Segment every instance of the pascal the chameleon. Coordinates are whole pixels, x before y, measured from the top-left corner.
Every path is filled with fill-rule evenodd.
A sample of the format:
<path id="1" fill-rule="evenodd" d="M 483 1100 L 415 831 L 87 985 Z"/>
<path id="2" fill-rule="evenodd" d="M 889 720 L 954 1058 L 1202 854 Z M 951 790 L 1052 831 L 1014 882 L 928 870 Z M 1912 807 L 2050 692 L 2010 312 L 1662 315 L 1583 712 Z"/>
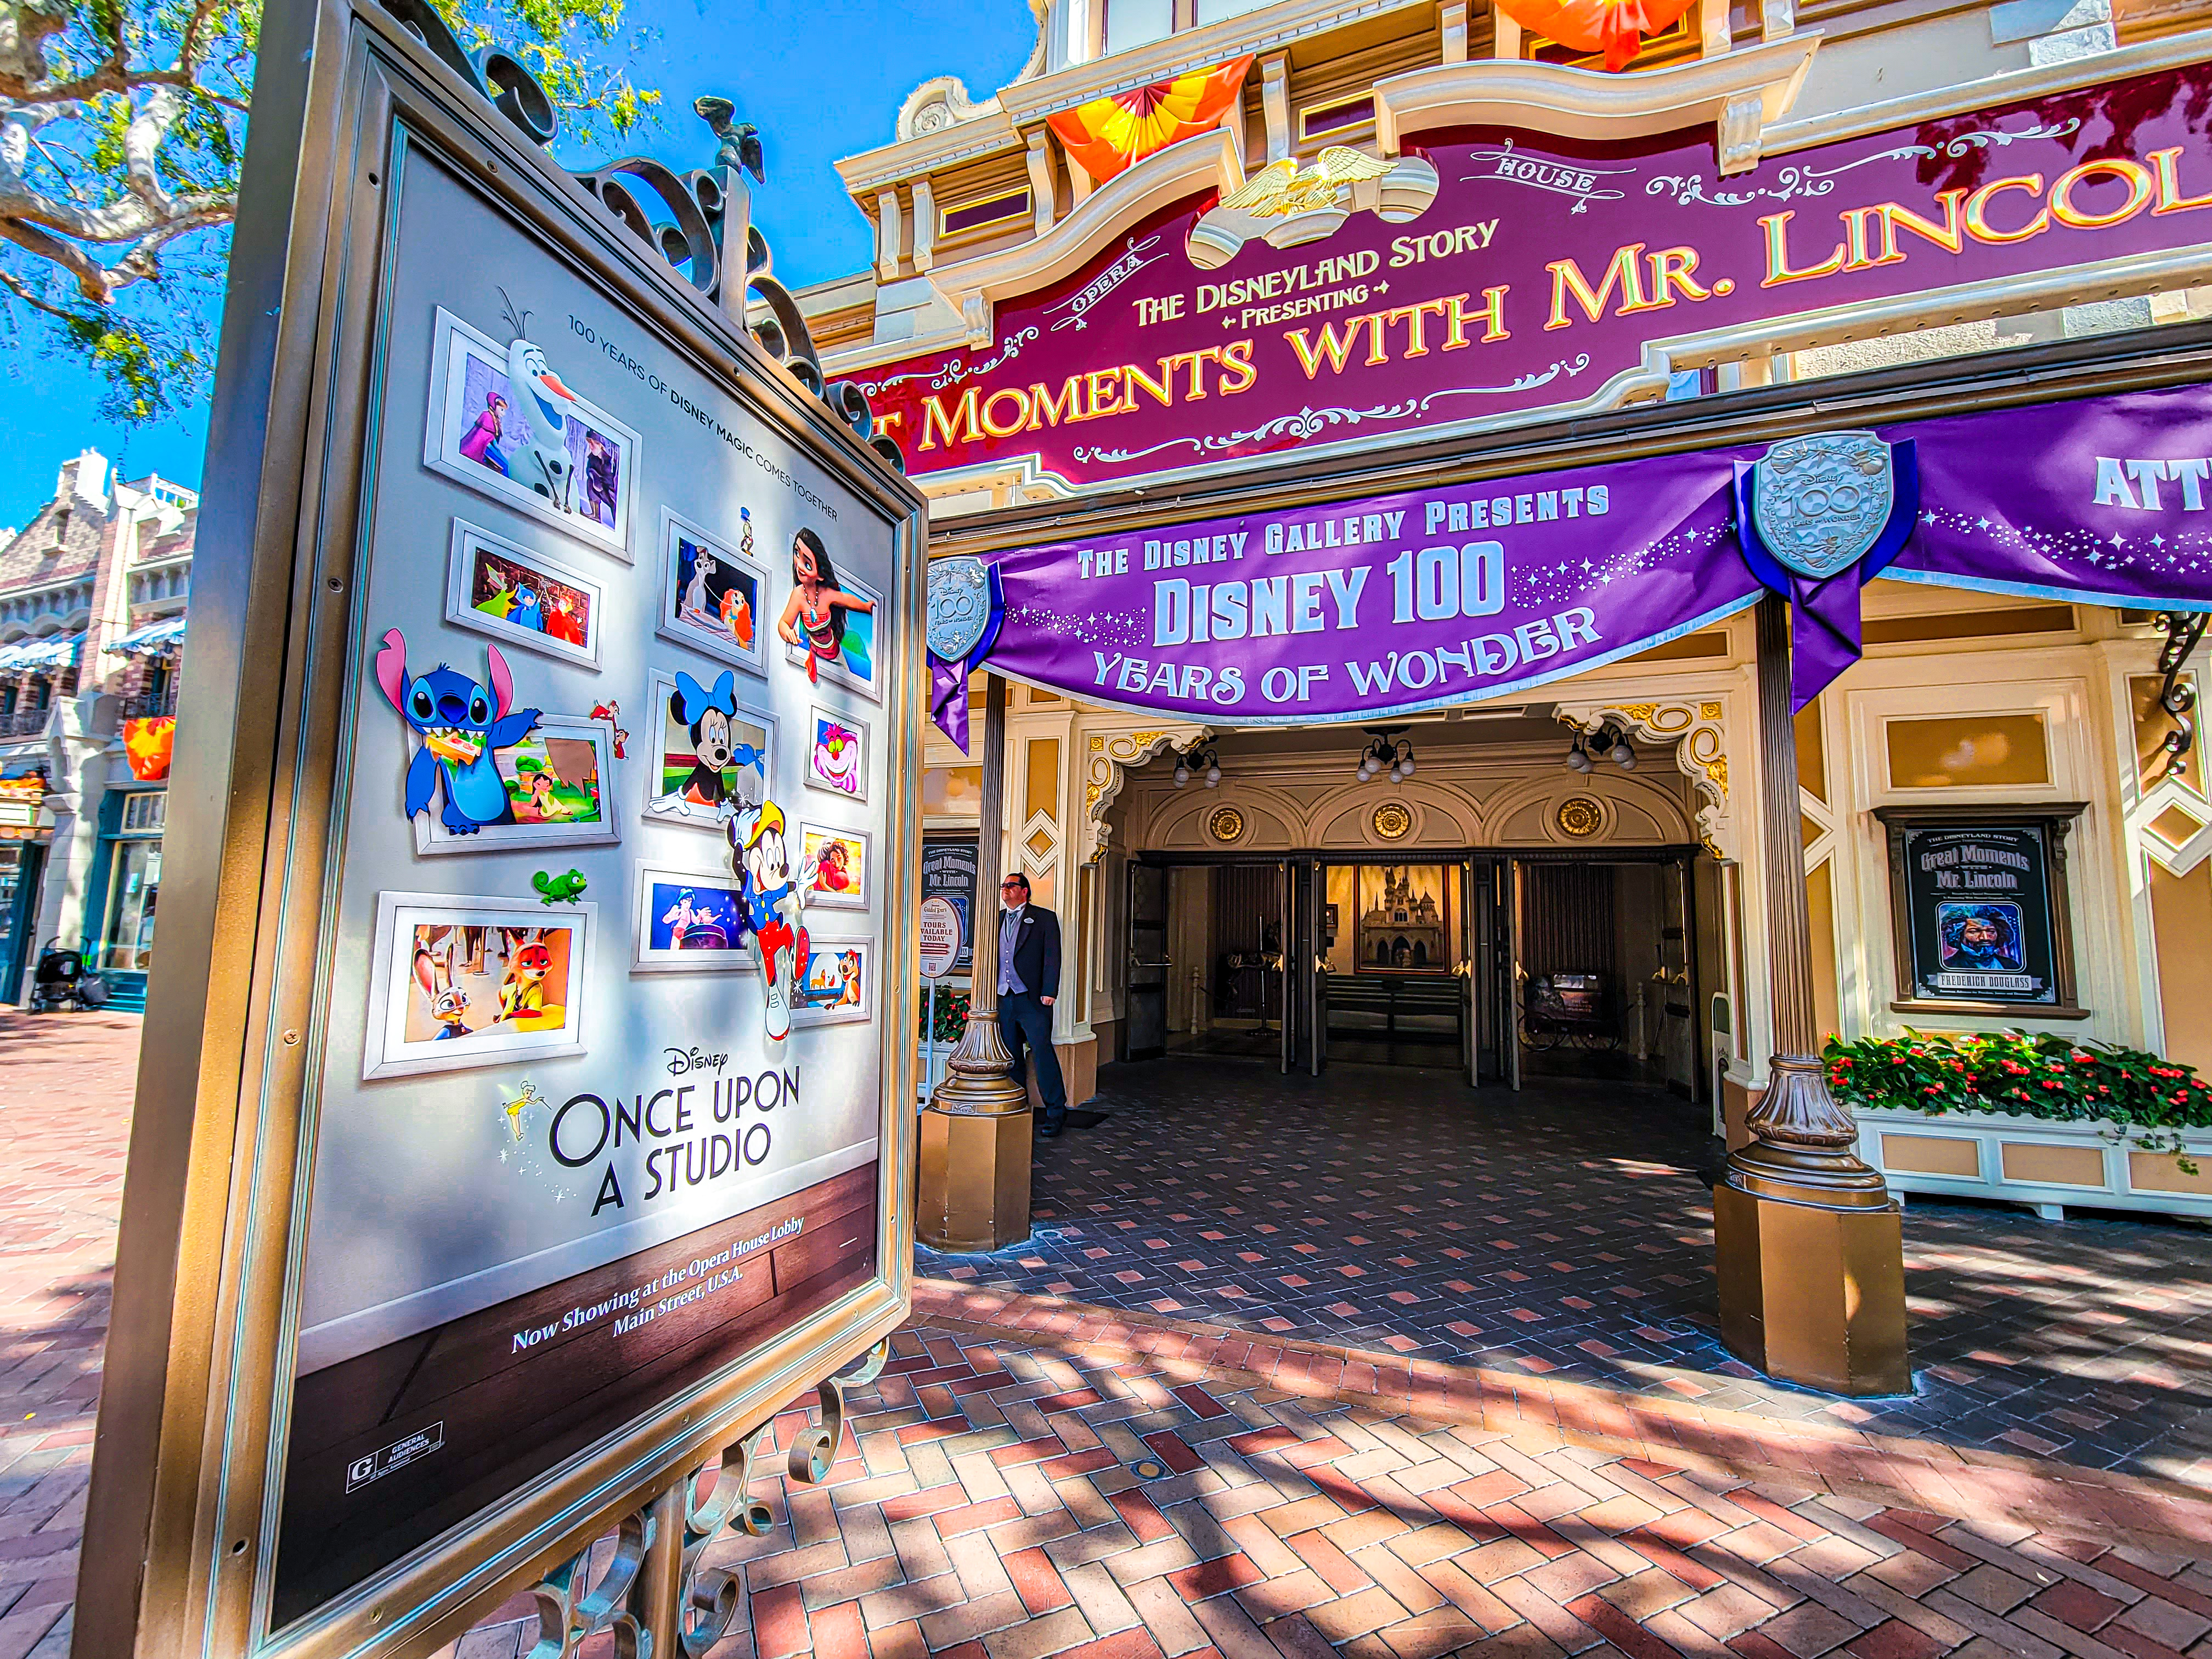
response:
<path id="1" fill-rule="evenodd" d="M 580 871 L 573 868 L 564 875 L 555 877 L 544 871 L 536 872 L 532 877 L 532 885 L 541 896 L 541 903 L 546 905 L 572 902 L 586 890 L 587 881 Z"/>

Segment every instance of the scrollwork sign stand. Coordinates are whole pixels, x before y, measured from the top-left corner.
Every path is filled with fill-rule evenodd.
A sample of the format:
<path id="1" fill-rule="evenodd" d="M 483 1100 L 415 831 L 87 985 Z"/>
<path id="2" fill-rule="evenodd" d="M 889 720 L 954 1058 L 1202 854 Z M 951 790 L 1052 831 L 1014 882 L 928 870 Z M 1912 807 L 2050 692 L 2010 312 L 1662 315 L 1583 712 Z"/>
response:
<path id="1" fill-rule="evenodd" d="M 606 1535 L 563 1561 L 529 1591 L 538 1613 L 539 1632 L 526 1659 L 576 1659 L 586 1642 L 604 1632 L 611 1638 L 614 1659 L 703 1659 L 734 1620 L 741 1590 L 736 1574 L 706 1562 L 710 1546 L 730 1531 L 760 1538 L 773 1529 L 774 1512 L 752 1490 L 763 1456 L 773 1446 L 771 1421 L 732 1439 L 720 1453 L 625 1512 L 612 1525 L 611 1550 Z M 827 1479 L 843 1436 L 846 1390 L 867 1386 L 879 1376 L 890 1354 L 883 1342 L 850 1371 L 817 1384 L 820 1421 L 793 1436 L 783 1473 L 790 1480 L 815 1485 Z M 714 1479 L 702 1499 L 699 1486 L 711 1471 Z"/>
<path id="2" fill-rule="evenodd" d="M 750 219 L 747 171 L 759 182 L 764 176 L 760 135 L 750 123 L 733 122 L 735 106 L 726 99 L 707 94 L 693 105 L 720 141 L 713 167 L 679 174 L 651 156 L 627 155 L 569 175 L 617 222 L 667 260 L 702 297 L 742 321 L 756 343 L 896 470 L 904 472 L 903 455 L 889 434 L 874 432 L 867 399 L 851 381 L 826 382 L 809 328 L 794 297 L 774 273 L 771 249 Z M 517 58 L 495 47 L 468 55 L 428 0 L 380 0 L 384 8 L 532 143 L 550 146 L 559 130 L 553 101 Z M 727 280 L 734 264 L 743 281 Z"/>

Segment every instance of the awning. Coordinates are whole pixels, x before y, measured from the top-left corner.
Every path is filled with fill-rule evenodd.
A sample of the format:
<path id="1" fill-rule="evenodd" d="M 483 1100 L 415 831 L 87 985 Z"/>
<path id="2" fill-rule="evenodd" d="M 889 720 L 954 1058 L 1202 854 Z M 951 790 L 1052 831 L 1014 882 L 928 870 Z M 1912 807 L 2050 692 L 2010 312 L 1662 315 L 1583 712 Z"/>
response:
<path id="1" fill-rule="evenodd" d="M 75 665 L 85 635 L 79 634 L 22 641 L 0 647 L 0 672 L 65 668 Z"/>
<path id="2" fill-rule="evenodd" d="M 183 641 L 187 620 L 180 614 L 143 625 L 105 647 L 111 653 L 127 655 L 158 655 Z"/>

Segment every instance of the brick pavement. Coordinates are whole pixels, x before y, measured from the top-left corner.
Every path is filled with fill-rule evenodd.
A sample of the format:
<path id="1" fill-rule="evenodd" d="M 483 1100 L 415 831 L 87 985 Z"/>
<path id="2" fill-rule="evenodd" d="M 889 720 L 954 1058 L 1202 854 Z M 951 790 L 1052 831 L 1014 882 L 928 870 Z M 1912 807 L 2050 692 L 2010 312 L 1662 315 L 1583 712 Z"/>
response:
<path id="1" fill-rule="evenodd" d="M 853 1433 L 823 1487 L 765 1486 L 775 1525 L 766 1538 L 720 1540 L 710 1558 L 741 1575 L 740 1618 L 715 1657 L 1082 1659 L 1415 1659 L 1457 1651 L 1508 1659 L 2212 1659 L 2212 1501 L 2167 1485 L 2017 1456 L 1889 1439 L 1832 1420 L 1778 1424 L 1707 1401 L 1629 1395 L 1557 1378 L 1342 1355 L 1342 1348 L 927 1281 L 884 1377 L 854 1397 Z M 8 1321 L 0 1450 L 0 1659 L 64 1655 L 124 1146 L 136 1021 L 106 1016 L 0 1017 L 0 1079 L 20 1179 L 0 1191 L 0 1313 Z M 465 1659 L 514 1659 L 530 1645 L 512 1605 L 459 1644 Z M 791 1411 L 776 1425 L 787 1444 L 805 1419 Z"/>
<path id="2" fill-rule="evenodd" d="M 2056 1522 L 2033 1523 L 1969 1491 L 1908 1497 L 1872 1479 L 1792 1470 L 1757 1478 L 1662 1449 L 1630 1456 L 1507 1397 L 1474 1405 L 1439 1396 L 1415 1415 L 1304 1376 L 1273 1387 L 1245 1370 L 1255 1346 L 1223 1333 L 1196 1352 L 1188 1335 L 1127 1326 L 1056 1339 L 942 1317 L 959 1291 L 942 1286 L 876 1388 L 854 1398 L 853 1433 L 824 1486 L 764 1486 L 775 1522 L 769 1535 L 710 1545 L 708 1560 L 741 1573 L 741 1618 L 714 1659 L 919 1659 L 927 1652 L 962 1659 L 1421 1659 L 1455 1652 L 1491 1659 L 2212 1659 L 2212 1501 L 2175 1499 L 2129 1478 L 2084 1474 L 2076 1484 L 2007 1458 L 1985 1467 Z M 520 1659 L 532 1628 L 507 1617 L 463 1638 L 459 1659 Z M 778 1420 L 787 1443 L 804 1413 Z"/>
<path id="3" fill-rule="evenodd" d="M 1454 1074 L 1340 1066 L 1318 1081 L 1247 1063 L 1214 1060 L 1110 1066 L 1101 1072 L 1102 1124 L 1039 1146 L 1030 1242 L 991 1256 L 918 1255 L 922 1272 L 961 1282 L 1448 1363 L 1592 1382 L 1794 1420 L 1829 1420 L 2212 1484 L 2212 1230 L 2197 1222 L 2075 1215 L 2055 1224 L 2007 1206 L 1914 1200 L 1905 1222 L 1916 1398 L 1854 1403 L 1765 1382 L 1727 1354 L 1717 1338 L 1709 1185 L 1718 1158 L 1706 1115 L 1660 1091 L 1627 1083 L 1547 1081 L 1521 1092 L 1464 1090 Z"/>
<path id="4" fill-rule="evenodd" d="M 0 1010 L 0 1112 L 9 1152 L 8 1178 L 0 1182 L 0 1659 L 61 1659 L 65 1655 L 110 1291 L 139 1024 L 136 1017 L 100 1014 L 27 1016 Z"/>

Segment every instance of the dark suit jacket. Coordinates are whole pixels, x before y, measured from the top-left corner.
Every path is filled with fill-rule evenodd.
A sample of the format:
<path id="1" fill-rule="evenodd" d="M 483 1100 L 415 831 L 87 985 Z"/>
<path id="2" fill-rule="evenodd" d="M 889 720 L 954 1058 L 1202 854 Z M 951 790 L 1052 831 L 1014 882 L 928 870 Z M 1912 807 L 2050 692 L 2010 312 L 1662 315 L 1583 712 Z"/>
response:
<path id="1" fill-rule="evenodd" d="M 1031 994 L 1057 997 L 1060 969 L 1060 929 L 1056 913 L 1032 903 L 1024 909 L 1011 964 L 1017 977 Z M 994 926 L 1003 927 L 1004 908 L 994 913 Z"/>

